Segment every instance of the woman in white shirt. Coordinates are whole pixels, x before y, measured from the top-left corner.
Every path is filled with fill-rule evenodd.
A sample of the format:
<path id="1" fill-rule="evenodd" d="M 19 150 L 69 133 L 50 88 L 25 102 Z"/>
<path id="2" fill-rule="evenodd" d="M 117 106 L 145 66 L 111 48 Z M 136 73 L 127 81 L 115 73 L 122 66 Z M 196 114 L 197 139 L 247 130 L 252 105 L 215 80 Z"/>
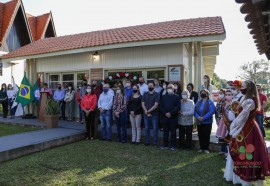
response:
<path id="1" fill-rule="evenodd" d="M 10 114 L 10 118 L 11 118 L 13 119 L 15 114 L 16 108 L 17 107 L 12 108 L 12 106 L 14 102 L 16 95 L 17 92 L 14 91 L 12 85 L 10 84 L 8 84 L 7 97 L 8 95 L 8 103 Z"/>
<path id="2" fill-rule="evenodd" d="M 212 99 L 212 89 L 213 89 L 211 84 L 211 80 L 209 76 L 208 75 L 204 75 L 204 83 L 201 87 L 200 90 L 202 90 L 207 89 L 209 92 L 210 93 L 209 98 Z"/>

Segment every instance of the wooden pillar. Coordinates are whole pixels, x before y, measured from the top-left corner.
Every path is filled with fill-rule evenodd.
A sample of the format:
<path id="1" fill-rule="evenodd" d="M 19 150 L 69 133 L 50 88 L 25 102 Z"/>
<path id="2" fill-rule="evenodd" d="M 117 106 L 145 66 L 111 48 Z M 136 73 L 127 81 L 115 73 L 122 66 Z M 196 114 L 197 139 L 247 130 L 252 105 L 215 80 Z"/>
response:
<path id="1" fill-rule="evenodd" d="M 194 79 L 193 80 L 194 76 L 193 65 L 193 59 L 192 61 L 194 53 L 193 50 L 193 44 L 191 41 L 189 44 L 189 53 L 188 60 L 189 74 L 189 78 L 188 83 L 191 82 L 189 83 L 193 83 Z"/>

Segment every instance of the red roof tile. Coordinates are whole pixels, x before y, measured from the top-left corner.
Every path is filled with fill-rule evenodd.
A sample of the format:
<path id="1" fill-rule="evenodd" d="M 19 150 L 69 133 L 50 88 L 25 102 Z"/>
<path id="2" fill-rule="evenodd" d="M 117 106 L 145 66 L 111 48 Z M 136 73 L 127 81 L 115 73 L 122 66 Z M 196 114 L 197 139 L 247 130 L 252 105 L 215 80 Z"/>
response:
<path id="1" fill-rule="evenodd" d="M 5 36 L 6 36 L 8 29 L 10 25 L 16 9 L 16 7 L 20 5 L 21 1 L 22 0 L 13 0 L 4 4 L 2 5 L 4 5 L 3 10 L 4 10 L 3 13 L 1 21 L 3 21 L 2 24 L 0 39 L 0 43 L 2 43 Z"/>
<path id="2" fill-rule="evenodd" d="M 3 59 L 12 58 L 42 54 L 75 49 L 90 47 L 107 45 L 152 40 L 168 39 L 188 37 L 204 36 L 217 35 L 225 34 L 225 29 L 221 17 L 208 17 L 206 18 L 200 18 L 179 20 L 141 25 L 98 31 L 91 32 L 72 35 L 50 38 L 39 40 L 31 44 L 27 45 L 12 52 L 2 57 Z"/>
<path id="3" fill-rule="evenodd" d="M 48 26 L 48 24 L 51 19 L 51 13 L 47 13 L 36 17 L 29 14 L 27 14 L 27 17 L 30 28 L 32 35 L 34 41 L 36 41 L 43 38 L 44 35 Z"/>

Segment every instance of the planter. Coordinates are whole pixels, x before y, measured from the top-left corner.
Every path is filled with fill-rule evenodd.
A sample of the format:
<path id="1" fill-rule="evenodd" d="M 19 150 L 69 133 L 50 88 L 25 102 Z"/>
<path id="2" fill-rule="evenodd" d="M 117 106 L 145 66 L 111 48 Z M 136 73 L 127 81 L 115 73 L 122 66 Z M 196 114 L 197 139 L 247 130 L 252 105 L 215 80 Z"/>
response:
<path id="1" fill-rule="evenodd" d="M 58 127 L 59 115 L 44 115 L 45 121 L 46 125 L 47 123 L 47 128 L 56 128 Z"/>

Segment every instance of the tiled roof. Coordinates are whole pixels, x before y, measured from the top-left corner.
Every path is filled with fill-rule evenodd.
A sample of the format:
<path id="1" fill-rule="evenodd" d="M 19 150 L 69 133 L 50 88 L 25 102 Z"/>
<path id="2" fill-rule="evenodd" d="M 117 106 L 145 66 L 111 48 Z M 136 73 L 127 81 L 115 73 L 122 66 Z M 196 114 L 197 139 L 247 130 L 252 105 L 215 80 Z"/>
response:
<path id="1" fill-rule="evenodd" d="M 12 1 L 5 3 L 1 3 L 0 14 L 3 14 L 1 15 L 0 16 L 0 24 L 2 24 L 1 26 L 0 43 L 2 43 L 5 36 L 8 30 L 9 25 L 11 24 L 12 18 L 15 12 L 16 8 L 22 2 L 19 0 L 12 0 Z M 2 12 L 1 10 L 2 8 Z"/>
<path id="2" fill-rule="evenodd" d="M 208 17 L 204 18 L 200 18 L 180 20 L 171 21 L 149 24 L 119 28 L 85 33 L 64 36 L 39 40 L 31 44 L 27 45 L 12 52 L 2 57 L 3 59 L 20 57 L 25 56 L 29 56 L 47 53 L 90 47 L 135 42 L 154 40 L 168 39 L 189 37 L 204 36 L 218 35 L 225 34 L 225 29 L 221 17 Z"/>
<path id="3" fill-rule="evenodd" d="M 36 17 L 29 14 L 27 14 L 27 17 L 30 28 L 32 35 L 34 41 L 36 41 L 42 38 L 44 38 L 43 37 L 45 33 L 49 22 L 51 18 L 51 13 L 47 13 Z"/>

